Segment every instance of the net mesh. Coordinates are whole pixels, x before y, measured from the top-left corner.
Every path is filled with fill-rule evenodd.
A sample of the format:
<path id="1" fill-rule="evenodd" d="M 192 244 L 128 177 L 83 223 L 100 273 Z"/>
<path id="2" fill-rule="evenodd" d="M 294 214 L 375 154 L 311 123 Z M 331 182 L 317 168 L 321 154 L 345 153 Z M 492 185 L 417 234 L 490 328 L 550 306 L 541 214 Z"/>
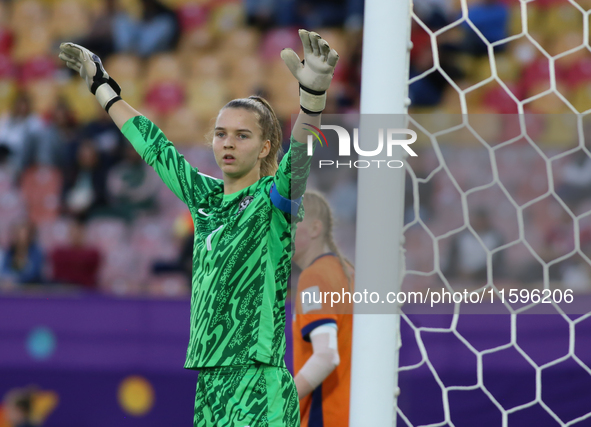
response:
<path id="1" fill-rule="evenodd" d="M 459 1 L 456 6 L 444 2 L 416 0 L 412 17 L 412 38 L 409 127 L 418 133 L 418 157 L 407 159 L 405 206 L 403 291 L 427 291 L 443 288 L 451 292 L 473 291 L 496 301 L 514 291 L 521 301 L 517 305 L 507 302 L 493 314 L 464 314 L 465 303 L 454 304 L 451 312 L 432 315 L 402 313 L 399 377 L 400 395 L 397 401 L 398 426 L 576 426 L 591 425 L 591 359 L 586 343 L 591 335 L 591 310 L 586 298 L 591 288 L 591 153 L 586 141 L 591 133 L 591 56 L 589 42 L 589 2 L 561 1 L 481 2 Z M 565 305 L 554 302 L 568 291 L 573 292 L 576 309 L 566 310 Z M 530 298 L 546 289 L 547 303 Z M 550 314 L 530 314 L 541 306 L 551 307 Z"/>

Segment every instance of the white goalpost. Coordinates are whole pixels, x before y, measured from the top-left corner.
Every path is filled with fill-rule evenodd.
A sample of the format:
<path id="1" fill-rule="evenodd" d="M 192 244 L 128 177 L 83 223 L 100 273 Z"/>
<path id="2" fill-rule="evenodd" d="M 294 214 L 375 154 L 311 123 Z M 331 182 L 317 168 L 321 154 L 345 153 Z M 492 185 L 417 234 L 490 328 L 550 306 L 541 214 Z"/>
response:
<path id="1" fill-rule="evenodd" d="M 410 44 L 410 22 L 411 2 L 404 0 L 365 0 L 361 100 L 360 147 L 364 149 L 364 142 L 370 150 L 376 147 L 364 135 L 364 115 L 379 114 L 395 115 L 399 128 L 404 128 L 404 117 L 407 111 L 408 67 Z M 388 288 L 393 278 L 400 277 L 401 265 L 400 249 L 403 221 L 403 204 L 399 202 L 404 193 L 404 169 L 367 168 L 359 170 L 356 242 L 356 289 L 365 289 L 370 292 Z M 374 314 L 361 312 L 355 307 L 353 332 L 350 426 L 354 427 L 379 426 L 394 426 L 396 417 L 397 371 L 399 316 L 395 314 Z M 394 151 L 395 158 L 401 159 L 401 150 Z M 375 183 L 387 183 L 386 187 Z"/>
<path id="2" fill-rule="evenodd" d="M 465 303 L 454 303 L 446 325 L 418 323 L 411 314 L 373 313 L 366 305 L 354 305 L 350 417 L 351 427 L 423 427 L 466 426 L 466 420 L 478 419 L 478 414 L 464 415 L 452 406 L 456 395 L 478 394 L 482 407 L 496 414 L 486 425 L 504 427 L 537 426 L 582 426 L 591 421 L 591 355 L 583 342 L 591 340 L 591 308 L 585 308 L 585 292 L 591 292 L 591 178 L 587 191 L 572 195 L 591 170 L 591 84 L 576 86 L 572 72 L 561 81 L 562 69 L 580 61 L 588 72 L 591 63 L 590 26 L 591 7 L 588 11 L 584 2 L 565 0 L 555 8 L 563 14 L 556 17 L 542 7 L 555 7 L 528 0 L 521 0 L 512 8 L 511 29 L 506 37 L 491 43 L 470 19 L 469 10 L 476 2 L 461 0 L 458 19 L 434 31 L 413 11 L 411 0 L 365 0 L 362 70 L 360 148 L 375 149 L 375 136 L 370 135 L 367 115 L 391 115 L 395 127 L 414 129 L 418 135 L 419 158 L 406 158 L 402 148 L 389 158 L 404 160 L 405 169 L 367 168 L 358 170 L 355 290 L 429 293 L 434 288 L 485 295 L 507 320 L 506 341 L 475 344 L 475 336 L 501 331 L 483 321 L 484 330 L 466 328 L 466 323 L 480 324 L 464 313 Z M 461 26 L 471 29 L 487 48 L 478 59 L 461 57 L 478 80 L 459 81 L 443 68 L 439 40 Z M 437 72 L 455 97 L 443 97 L 445 114 L 407 115 L 409 86 Z M 419 372 L 430 381 L 431 393 L 440 397 L 441 413 L 426 421 L 413 415 L 409 401 L 422 399 L 421 392 L 405 390 L 402 379 Z M 412 22 L 429 38 L 433 63 L 409 79 Z M 512 400 L 500 394 L 491 375 L 507 375 L 507 388 L 529 371 L 532 394 Z M 515 106 L 516 115 L 483 114 L 483 99 L 493 93 Z M 455 358 L 475 361 L 469 380 L 449 379 L 441 366 L 452 367 Z M 545 321 L 532 312 L 544 307 L 558 325 L 555 342 L 540 338 L 545 331 L 534 328 Z M 560 44 L 541 41 L 540 34 L 547 30 L 558 34 L 566 29 L 570 33 Z M 461 244 L 472 250 L 470 262 L 456 259 Z M 528 80 L 525 69 L 541 74 L 548 84 Z M 469 272 L 470 264 L 483 263 L 483 277 Z M 503 366 L 520 367 L 512 380 Z M 438 361 L 436 351 L 450 351 L 445 362 Z M 413 355 L 401 360 L 406 345 L 413 347 Z M 436 345 L 429 341 L 433 335 L 450 346 Z M 576 304 L 565 306 L 564 295 L 571 295 Z M 517 291 L 517 304 L 508 299 L 512 291 Z M 582 381 L 575 392 L 572 378 Z M 549 295 L 548 304 L 536 296 Z M 536 59 L 542 64 L 542 71 L 535 69 Z M 412 205 L 404 206 L 411 192 Z M 553 344 L 564 349 L 552 353 Z M 528 83 L 527 91 L 517 86 Z M 526 75 L 520 81 L 515 73 Z"/>

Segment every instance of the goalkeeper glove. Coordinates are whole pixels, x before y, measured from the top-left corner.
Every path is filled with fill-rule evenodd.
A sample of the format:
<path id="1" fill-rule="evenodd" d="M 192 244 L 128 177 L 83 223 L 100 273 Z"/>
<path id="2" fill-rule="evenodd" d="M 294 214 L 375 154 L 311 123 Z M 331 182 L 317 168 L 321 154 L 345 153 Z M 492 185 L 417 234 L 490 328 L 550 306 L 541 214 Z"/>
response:
<path id="1" fill-rule="evenodd" d="M 59 58 L 66 62 L 67 67 L 79 73 L 82 78 L 84 78 L 91 93 L 96 96 L 99 103 L 107 112 L 113 104 L 121 99 L 120 95 L 121 89 L 114 79 L 107 74 L 99 57 L 87 49 L 79 45 L 71 43 L 61 43 Z"/>
<path id="2" fill-rule="evenodd" d="M 300 29 L 299 35 L 303 44 L 304 52 L 304 60 L 301 62 L 297 54 L 291 49 L 284 49 L 281 53 L 281 57 L 284 61 L 295 78 L 299 81 L 300 87 L 300 102 L 302 110 L 307 114 L 312 115 L 318 115 L 324 110 L 326 103 L 326 92 L 330 85 L 339 56 L 335 50 L 330 48 L 327 42 L 316 33 Z"/>

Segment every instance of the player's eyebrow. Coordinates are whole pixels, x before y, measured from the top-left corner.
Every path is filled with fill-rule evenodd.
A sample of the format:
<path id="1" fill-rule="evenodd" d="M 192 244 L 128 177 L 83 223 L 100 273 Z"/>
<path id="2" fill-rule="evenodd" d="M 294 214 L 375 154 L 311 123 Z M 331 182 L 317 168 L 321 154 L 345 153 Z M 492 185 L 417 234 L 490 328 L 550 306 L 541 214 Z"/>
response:
<path id="1" fill-rule="evenodd" d="M 253 133 L 250 129 L 236 129 L 236 132 L 244 132 Z M 222 127 L 217 127 L 213 130 L 226 130 L 226 128 Z"/>

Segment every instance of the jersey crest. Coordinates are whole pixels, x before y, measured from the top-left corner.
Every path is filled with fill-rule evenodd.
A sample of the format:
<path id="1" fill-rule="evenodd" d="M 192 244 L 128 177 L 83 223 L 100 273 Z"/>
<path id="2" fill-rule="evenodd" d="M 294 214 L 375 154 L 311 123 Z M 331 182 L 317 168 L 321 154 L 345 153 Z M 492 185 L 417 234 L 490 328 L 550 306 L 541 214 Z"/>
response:
<path id="1" fill-rule="evenodd" d="M 250 203 L 251 203 L 254 198 L 253 196 L 246 196 L 240 201 L 239 205 L 239 209 L 236 215 L 237 215 L 246 209 Z"/>

